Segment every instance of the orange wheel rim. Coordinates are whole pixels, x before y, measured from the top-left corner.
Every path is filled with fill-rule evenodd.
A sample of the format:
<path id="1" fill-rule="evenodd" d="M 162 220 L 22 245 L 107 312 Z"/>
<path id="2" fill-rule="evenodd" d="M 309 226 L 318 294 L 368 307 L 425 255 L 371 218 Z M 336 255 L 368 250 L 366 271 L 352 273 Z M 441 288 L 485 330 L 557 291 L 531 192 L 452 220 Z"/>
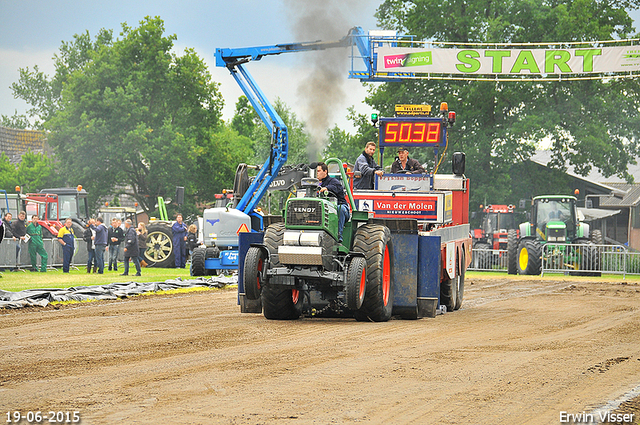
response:
<path id="1" fill-rule="evenodd" d="M 363 269 L 361 275 L 359 291 L 359 298 L 361 301 L 364 297 L 366 285 L 366 267 L 363 267 Z"/>
<path id="2" fill-rule="evenodd" d="M 261 289 L 261 280 L 260 278 L 263 266 L 263 260 L 261 257 L 258 262 L 258 272 L 256 278 L 258 291 L 259 290 Z"/>
<path id="3" fill-rule="evenodd" d="M 297 304 L 299 300 L 299 296 L 300 294 L 299 290 L 295 289 L 292 289 L 292 299 L 294 304 Z"/>
<path id="4" fill-rule="evenodd" d="M 390 262 L 388 246 L 385 246 L 385 249 L 383 263 L 383 273 L 382 280 L 383 300 L 385 306 L 388 304 L 390 291 Z"/>

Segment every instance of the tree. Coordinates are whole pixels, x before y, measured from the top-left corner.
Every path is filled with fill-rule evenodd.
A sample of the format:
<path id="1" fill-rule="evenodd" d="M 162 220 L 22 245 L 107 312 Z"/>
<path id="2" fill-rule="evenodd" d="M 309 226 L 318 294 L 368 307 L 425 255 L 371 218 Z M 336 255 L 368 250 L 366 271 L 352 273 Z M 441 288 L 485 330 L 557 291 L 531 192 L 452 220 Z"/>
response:
<path id="1" fill-rule="evenodd" d="M 635 79 L 606 81 L 518 82 L 457 82 L 417 80 L 383 84 L 373 91 L 366 101 L 384 114 L 391 114 L 395 103 L 448 102 L 450 109 L 458 111 L 458 122 L 451 132 L 451 140 L 447 152 L 461 150 L 467 152 L 467 175 L 473 179 L 472 205 L 482 203 L 484 198 L 493 203 L 513 203 L 511 166 L 527 159 L 543 140 L 551 140 L 555 166 L 561 169 L 567 163 L 575 165 L 578 172 L 584 175 L 594 166 L 607 176 L 615 174 L 628 179 L 627 166 L 637 154 L 640 131 L 640 83 Z M 414 34 L 421 40 L 461 42 L 565 42 L 626 38 L 635 30 L 625 8 L 638 8 L 639 0 L 613 3 L 593 0 L 541 2 L 533 0 L 498 2 L 487 0 L 453 0 L 445 3 L 432 0 L 387 0 L 378 8 L 377 17 L 384 28 L 397 30 L 401 33 Z M 518 180 L 528 177 L 519 175 Z"/>
<path id="2" fill-rule="evenodd" d="M 102 30 L 92 42 L 88 33 L 74 36 L 73 42 L 63 44 L 56 58 L 56 74 L 50 79 L 38 71 L 21 70 L 20 81 L 13 85 L 14 94 L 34 106 L 30 113 L 41 117 L 50 131 L 49 143 L 54 149 L 67 183 L 85 185 L 95 206 L 97 199 L 123 192 L 116 187 L 129 186 L 126 192 L 134 197 L 146 212 L 154 210 L 157 196 L 172 197 L 176 186 L 184 186 L 187 194 L 209 194 L 210 183 L 203 187 L 195 187 L 206 182 L 195 177 L 202 172 L 224 166 L 224 158 L 211 150 L 211 146 L 225 145 L 216 132 L 220 127 L 222 102 L 217 83 L 213 82 L 204 62 L 192 49 L 186 49 L 181 56 L 171 52 L 176 35 L 164 35 L 164 22 L 158 17 L 146 17 L 136 29 L 123 23 L 120 38 L 114 40 L 111 31 Z M 209 161 L 198 161 L 197 155 L 210 155 Z M 192 207 L 196 199 L 186 197 Z"/>
<path id="3" fill-rule="evenodd" d="M 237 102 L 234 116 L 231 125 L 233 129 L 237 131 L 239 135 L 250 138 L 252 137 L 257 126 L 261 125 L 261 121 L 258 115 L 253 108 L 246 96 L 240 96 Z"/>
<path id="4" fill-rule="evenodd" d="M 27 129 L 30 125 L 30 124 L 26 115 L 19 115 L 16 110 L 13 116 L 1 115 L 0 118 L 0 126 L 16 129 Z"/>
<path id="5" fill-rule="evenodd" d="M 59 175 L 57 169 L 57 165 L 53 160 L 42 153 L 35 153 L 29 150 L 22 157 L 21 161 L 18 166 L 16 171 L 18 183 L 22 188 L 23 192 L 37 192 L 42 189 L 46 188 L 55 187 L 60 183 Z"/>
<path id="6" fill-rule="evenodd" d="M 309 143 L 309 135 L 306 131 L 304 123 L 298 119 L 297 115 L 279 98 L 274 102 L 273 107 L 287 127 L 289 146 L 288 158 L 287 163 L 292 164 L 307 163 L 318 160 L 318 158 L 309 158 L 307 147 Z M 264 124 L 256 126 L 252 138 L 255 144 L 255 151 L 254 164 L 264 164 L 269 157 L 271 146 L 271 132 Z"/>
<path id="7" fill-rule="evenodd" d="M 0 188 L 9 191 L 19 184 L 19 181 L 16 174 L 16 167 L 10 161 L 7 155 L 3 151 L 0 155 Z"/>

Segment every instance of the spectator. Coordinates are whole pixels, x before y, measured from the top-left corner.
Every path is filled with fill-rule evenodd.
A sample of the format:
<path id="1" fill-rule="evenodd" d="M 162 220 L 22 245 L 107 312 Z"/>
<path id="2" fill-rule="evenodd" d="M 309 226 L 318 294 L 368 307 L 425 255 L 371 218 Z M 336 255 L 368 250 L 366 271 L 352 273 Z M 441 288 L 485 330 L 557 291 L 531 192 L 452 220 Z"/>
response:
<path id="1" fill-rule="evenodd" d="M 65 221 L 65 225 L 59 230 L 58 235 L 58 240 L 63 247 L 63 273 L 69 273 L 71 263 L 74 252 L 75 246 L 75 235 L 72 226 L 73 223 L 71 218 L 67 218 Z"/>
<path id="2" fill-rule="evenodd" d="M 18 215 L 18 219 L 12 225 L 12 231 L 13 235 L 16 239 L 16 268 L 19 268 L 20 264 L 21 245 L 26 242 L 26 211 L 20 211 Z"/>
<path id="3" fill-rule="evenodd" d="M 95 249 L 96 261 L 98 269 L 98 274 L 103 274 L 104 270 L 104 253 L 106 249 L 107 245 L 108 235 L 108 230 L 104 224 L 102 217 L 98 217 L 95 219 L 91 219 L 89 222 L 91 229 L 95 231 L 94 244 L 95 242 Z"/>
<path id="4" fill-rule="evenodd" d="M 354 168 L 354 172 L 361 172 L 361 177 L 354 179 L 354 189 L 359 190 L 372 190 L 374 187 L 374 179 L 375 175 L 382 176 L 384 173 L 381 167 L 376 164 L 373 155 L 376 149 L 376 144 L 373 142 L 368 142 L 365 147 L 364 151 L 362 153 L 357 159 Z"/>
<path id="5" fill-rule="evenodd" d="M 342 242 L 342 234 L 344 225 L 349 219 L 349 207 L 345 197 L 344 189 L 339 180 L 328 175 L 328 168 L 325 162 L 320 162 L 317 167 L 316 174 L 321 183 L 320 192 L 331 192 L 336 195 L 338 202 L 339 222 L 338 237 L 340 242 Z"/>
<path id="6" fill-rule="evenodd" d="M 16 252 L 19 252 L 20 246 L 20 240 L 14 236 L 13 232 L 12 217 L 11 213 L 7 212 L 3 218 L 2 223 L 4 227 L 4 239 L 10 239 L 16 243 Z M 15 271 L 18 266 L 18 258 L 16 255 L 16 267 L 11 269 L 11 271 Z"/>
<path id="7" fill-rule="evenodd" d="M 398 156 L 394 162 L 391 167 L 391 173 L 416 174 L 422 174 L 426 173 L 420 162 L 414 159 L 409 158 L 408 154 L 409 154 L 407 147 L 399 147 L 398 150 Z"/>
<path id="8" fill-rule="evenodd" d="M 187 227 L 185 223 L 183 223 L 183 218 L 181 214 L 177 214 L 176 218 L 176 222 L 172 225 L 173 239 L 173 243 L 175 259 L 175 268 L 185 268 L 186 264 L 186 249 L 187 231 Z"/>
<path id="9" fill-rule="evenodd" d="M 127 277 L 129 270 L 129 260 L 132 259 L 137 271 L 136 276 L 141 276 L 141 271 L 139 257 L 138 236 L 136 230 L 132 226 L 132 221 L 128 218 L 125 223 L 124 255 L 124 273 L 120 274 Z"/>
<path id="10" fill-rule="evenodd" d="M 32 215 L 32 220 L 26 228 L 26 234 L 29 235 L 29 248 L 28 248 L 31 260 L 32 272 L 37 272 L 37 255 L 39 254 L 41 258 L 41 272 L 47 272 L 47 265 L 48 255 L 43 245 L 43 227 L 38 222 L 39 217 L 36 215 Z"/>
<path id="11" fill-rule="evenodd" d="M 109 271 L 113 270 L 117 271 L 118 258 L 120 250 L 120 246 L 124 238 L 124 230 L 120 227 L 121 221 L 114 217 L 111 221 L 111 225 L 108 230 L 108 247 L 107 249 L 109 253 L 108 268 Z"/>
<path id="12" fill-rule="evenodd" d="M 89 224 L 87 224 L 86 228 L 83 234 L 83 239 L 87 244 L 88 259 L 87 262 L 87 273 L 91 273 L 92 267 L 93 263 L 93 272 L 95 273 L 97 269 L 97 264 L 96 260 L 94 240 L 95 236 L 95 232 L 91 229 Z"/>
<path id="13" fill-rule="evenodd" d="M 194 249 L 198 246 L 197 231 L 197 227 L 195 224 L 191 224 L 188 229 L 187 240 L 187 247 L 189 251 L 189 255 L 191 255 L 192 254 Z"/>
<path id="14" fill-rule="evenodd" d="M 139 259 L 141 267 L 147 267 L 148 265 L 144 259 L 144 255 L 147 247 L 146 243 L 148 232 L 144 223 L 140 222 L 138 225 L 137 233 L 138 235 Z"/>

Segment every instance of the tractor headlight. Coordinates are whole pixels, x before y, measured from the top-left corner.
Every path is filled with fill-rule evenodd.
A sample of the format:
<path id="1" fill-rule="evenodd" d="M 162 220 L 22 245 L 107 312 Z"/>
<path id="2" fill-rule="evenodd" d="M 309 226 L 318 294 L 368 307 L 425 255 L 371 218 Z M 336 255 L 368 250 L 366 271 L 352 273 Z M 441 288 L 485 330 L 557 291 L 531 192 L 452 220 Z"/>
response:
<path id="1" fill-rule="evenodd" d="M 553 236 L 550 236 L 547 238 L 548 242 L 555 242 L 557 241 L 557 237 Z"/>

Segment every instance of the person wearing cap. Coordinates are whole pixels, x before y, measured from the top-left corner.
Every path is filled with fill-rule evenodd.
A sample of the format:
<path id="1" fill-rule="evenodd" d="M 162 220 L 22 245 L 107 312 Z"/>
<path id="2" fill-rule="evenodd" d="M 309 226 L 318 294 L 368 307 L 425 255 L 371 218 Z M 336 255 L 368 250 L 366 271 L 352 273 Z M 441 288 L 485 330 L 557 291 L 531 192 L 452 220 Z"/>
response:
<path id="1" fill-rule="evenodd" d="M 427 173 L 422 166 L 417 160 L 409 158 L 408 153 L 408 149 L 405 147 L 398 147 L 398 156 L 391 166 L 391 173 L 394 174 L 400 173 L 403 174 L 422 174 Z"/>
<path id="2" fill-rule="evenodd" d="M 73 223 L 71 218 L 67 218 L 63 227 L 59 231 L 57 236 L 58 240 L 62 246 L 63 252 L 63 273 L 69 273 L 70 268 L 75 248 L 75 235 L 72 227 Z"/>

